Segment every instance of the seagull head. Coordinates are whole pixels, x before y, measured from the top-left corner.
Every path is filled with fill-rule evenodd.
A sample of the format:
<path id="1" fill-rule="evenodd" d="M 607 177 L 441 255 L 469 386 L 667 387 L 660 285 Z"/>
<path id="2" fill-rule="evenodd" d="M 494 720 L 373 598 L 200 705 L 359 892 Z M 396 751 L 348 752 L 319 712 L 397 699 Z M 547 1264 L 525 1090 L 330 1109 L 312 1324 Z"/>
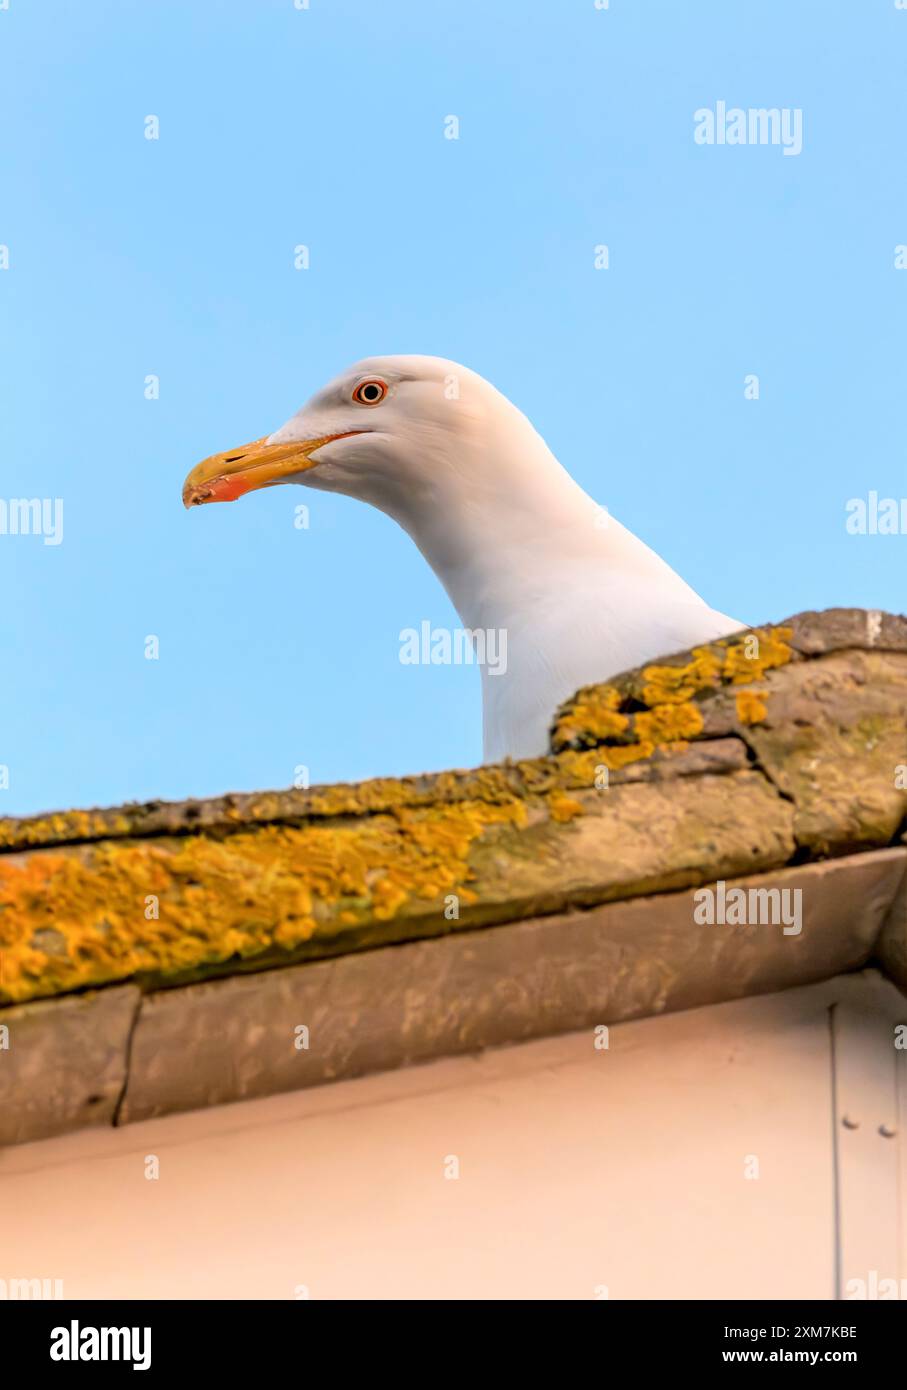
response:
<path id="1" fill-rule="evenodd" d="M 187 476 L 182 493 L 186 507 L 235 500 L 247 492 L 288 482 L 348 495 L 377 507 L 398 522 L 414 541 L 446 589 L 467 631 L 508 642 L 507 668 L 482 665 L 486 761 L 544 754 L 552 711 L 575 690 L 671 650 L 678 650 L 729 632 L 736 624 L 712 610 L 656 555 L 598 506 L 564 469 L 523 413 L 477 373 L 446 359 L 426 356 L 383 356 L 363 359 L 328 383 L 276 432 L 202 460 Z"/>
<path id="2" fill-rule="evenodd" d="M 271 434 L 204 459 L 187 475 L 182 492 L 185 507 L 234 500 L 251 491 L 283 483 L 298 483 L 359 498 L 395 516 L 423 503 L 454 501 L 456 493 L 504 485 L 504 478 L 481 477 L 481 459 L 505 429 L 511 438 L 515 426 L 535 435 L 529 422 L 508 400 L 476 373 L 449 360 L 426 356 L 382 356 L 359 361 L 316 393 L 289 421 Z"/>

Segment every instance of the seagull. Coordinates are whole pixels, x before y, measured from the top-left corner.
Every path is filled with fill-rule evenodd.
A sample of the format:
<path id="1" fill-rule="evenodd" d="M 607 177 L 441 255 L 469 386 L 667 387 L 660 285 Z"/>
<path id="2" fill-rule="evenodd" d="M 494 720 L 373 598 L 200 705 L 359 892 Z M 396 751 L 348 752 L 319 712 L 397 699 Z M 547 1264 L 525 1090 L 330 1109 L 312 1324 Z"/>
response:
<path id="1" fill-rule="evenodd" d="M 187 476 L 182 493 L 185 507 L 234 500 L 251 490 L 292 482 L 357 498 L 387 513 L 409 534 L 445 588 L 471 640 L 496 636 L 497 662 L 482 664 L 484 761 L 538 757 L 548 752 L 550 727 L 558 706 L 578 690 L 664 655 L 705 644 L 743 626 L 710 606 L 660 557 L 591 498 L 566 471 L 527 418 L 510 400 L 474 371 L 445 359 L 418 354 L 364 358 L 331 381 L 275 433 L 203 460 Z"/>

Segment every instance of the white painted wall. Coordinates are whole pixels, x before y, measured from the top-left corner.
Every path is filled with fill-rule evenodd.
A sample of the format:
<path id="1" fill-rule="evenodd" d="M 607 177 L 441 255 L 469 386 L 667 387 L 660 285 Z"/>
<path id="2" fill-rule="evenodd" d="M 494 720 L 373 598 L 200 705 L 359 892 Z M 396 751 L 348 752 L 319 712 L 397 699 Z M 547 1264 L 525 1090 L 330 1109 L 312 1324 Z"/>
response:
<path id="1" fill-rule="evenodd" d="M 905 1001 L 873 975 L 613 1027 L 608 1050 L 596 1050 L 591 1031 L 299 1093 L 106 1131 L 92 1131 L 0 1152 L 0 1278 L 61 1278 L 66 1298 L 293 1298 L 304 1285 L 313 1298 L 490 1299 L 591 1299 L 606 1286 L 611 1298 L 834 1297 L 837 1253 L 831 1006 L 842 1001 L 874 1018 L 895 1016 Z M 869 1236 L 851 1244 L 862 1263 L 891 1258 L 886 1246 L 873 1246 L 872 1230 L 907 1228 L 890 1183 L 891 1155 L 904 1150 L 897 1137 L 861 1148 L 859 1177 L 847 1200 L 863 1207 Z M 159 1178 L 144 1176 L 149 1154 L 159 1159 Z M 459 1161 L 459 1178 L 447 1177 L 450 1155 Z M 886 1022 L 881 1045 L 893 1070 Z"/>

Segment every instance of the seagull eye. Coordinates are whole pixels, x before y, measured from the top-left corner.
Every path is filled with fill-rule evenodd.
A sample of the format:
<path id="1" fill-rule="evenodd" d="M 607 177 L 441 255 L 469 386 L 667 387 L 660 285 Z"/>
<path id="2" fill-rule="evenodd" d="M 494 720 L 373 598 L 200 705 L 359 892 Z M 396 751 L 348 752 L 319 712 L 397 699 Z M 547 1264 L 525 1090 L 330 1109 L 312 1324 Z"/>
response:
<path id="1" fill-rule="evenodd" d="M 377 379 L 370 379 L 359 384 L 353 392 L 352 399 L 358 403 L 372 406 L 382 403 L 388 392 L 388 388 L 385 382 Z"/>

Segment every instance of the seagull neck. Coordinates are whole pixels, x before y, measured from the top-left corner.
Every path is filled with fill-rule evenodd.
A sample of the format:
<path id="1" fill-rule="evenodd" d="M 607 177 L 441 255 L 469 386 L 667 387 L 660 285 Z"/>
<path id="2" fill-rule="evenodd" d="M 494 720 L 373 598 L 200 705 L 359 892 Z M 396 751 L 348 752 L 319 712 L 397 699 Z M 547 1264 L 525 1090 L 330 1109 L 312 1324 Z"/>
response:
<path id="1" fill-rule="evenodd" d="M 472 490 L 466 503 L 460 496 L 435 499 L 433 503 L 397 512 L 396 519 L 410 535 L 445 588 L 466 627 L 492 628 L 505 625 L 515 611 L 527 613 L 537 601 L 544 602 L 575 566 L 577 558 L 594 550 L 600 555 L 605 544 L 601 522 L 608 514 L 588 496 L 543 445 L 546 456 L 543 467 L 526 467 L 526 461 L 508 487 L 489 486 L 487 471 L 482 485 Z M 492 477 L 505 483 L 499 461 Z"/>

